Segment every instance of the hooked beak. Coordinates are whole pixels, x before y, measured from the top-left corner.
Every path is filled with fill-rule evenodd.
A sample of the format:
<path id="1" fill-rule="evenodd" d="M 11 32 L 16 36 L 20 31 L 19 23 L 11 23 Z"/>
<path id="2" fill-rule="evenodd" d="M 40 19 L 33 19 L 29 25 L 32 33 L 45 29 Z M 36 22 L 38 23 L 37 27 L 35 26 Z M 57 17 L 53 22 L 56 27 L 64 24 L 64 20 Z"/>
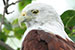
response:
<path id="1" fill-rule="evenodd" d="M 21 26 L 22 28 L 21 23 L 32 21 L 30 20 L 35 19 L 35 17 L 29 16 L 27 16 L 25 12 L 22 12 L 21 16 L 19 16 L 18 21 L 20 28 Z"/>
<path id="2" fill-rule="evenodd" d="M 19 26 L 22 27 L 21 24 L 25 22 L 28 22 L 32 20 L 32 17 L 29 16 L 28 17 L 24 11 L 19 17 L 18 20 Z"/>
<path id="3" fill-rule="evenodd" d="M 18 22 L 20 27 L 22 27 L 22 25 L 21 24 L 27 21 L 26 17 L 26 13 L 24 11 L 18 18 Z"/>

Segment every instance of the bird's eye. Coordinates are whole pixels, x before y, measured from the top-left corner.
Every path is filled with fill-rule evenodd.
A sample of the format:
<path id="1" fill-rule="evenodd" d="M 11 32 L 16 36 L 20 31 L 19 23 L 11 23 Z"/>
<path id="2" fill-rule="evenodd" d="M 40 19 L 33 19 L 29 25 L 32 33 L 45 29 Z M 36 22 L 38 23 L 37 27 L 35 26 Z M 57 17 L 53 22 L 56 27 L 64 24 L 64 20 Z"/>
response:
<path id="1" fill-rule="evenodd" d="M 39 10 L 31 10 L 32 13 L 35 14 L 39 13 Z"/>

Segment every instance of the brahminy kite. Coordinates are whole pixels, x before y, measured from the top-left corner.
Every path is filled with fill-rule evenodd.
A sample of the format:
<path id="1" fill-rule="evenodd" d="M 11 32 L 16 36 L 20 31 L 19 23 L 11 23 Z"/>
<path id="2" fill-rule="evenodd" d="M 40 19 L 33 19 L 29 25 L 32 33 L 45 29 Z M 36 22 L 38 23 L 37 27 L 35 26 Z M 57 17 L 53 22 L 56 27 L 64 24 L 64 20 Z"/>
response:
<path id="1" fill-rule="evenodd" d="M 53 8 L 49 5 L 42 3 L 32 3 L 28 5 L 22 10 L 21 16 L 19 18 L 19 24 L 22 24 L 20 23 L 25 22 L 27 27 L 27 29 L 24 34 L 23 39 L 22 46 L 21 50 L 75 50 L 75 44 L 68 36 L 64 29 L 64 25 L 60 17 Z"/>

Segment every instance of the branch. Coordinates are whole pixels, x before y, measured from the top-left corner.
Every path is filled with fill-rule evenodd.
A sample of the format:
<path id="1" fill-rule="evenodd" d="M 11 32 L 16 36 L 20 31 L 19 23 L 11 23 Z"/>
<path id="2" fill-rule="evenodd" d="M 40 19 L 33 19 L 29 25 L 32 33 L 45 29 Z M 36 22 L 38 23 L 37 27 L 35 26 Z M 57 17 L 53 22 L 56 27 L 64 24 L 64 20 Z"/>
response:
<path id="1" fill-rule="evenodd" d="M 7 11 L 9 10 L 7 10 L 9 6 L 14 5 L 15 5 L 15 4 L 20 2 L 20 0 L 15 2 L 10 3 L 12 4 L 8 4 L 9 2 L 9 0 L 5 1 L 7 2 L 3 1 L 3 2 L 5 6 L 4 9 L 5 7 L 5 13 L 8 14 L 13 13 L 15 11 L 9 12 Z"/>
<path id="2" fill-rule="evenodd" d="M 5 13 L 8 14 L 10 14 L 14 12 L 15 11 L 9 12 L 7 11 L 9 10 L 7 10 L 9 6 L 14 5 L 22 0 L 19 0 L 13 3 L 13 1 L 10 5 L 9 2 L 9 0 L 3 0 L 4 8 L 2 19 L 2 21 L 0 23 L 0 33 L 2 30 L 1 26 L 2 28 L 2 24 L 4 24 L 4 21 Z"/>
<path id="3" fill-rule="evenodd" d="M 7 10 L 9 6 L 14 5 L 19 2 L 21 1 L 17 1 L 14 3 L 9 4 L 9 0 L 3 0 L 4 8 L 2 19 L 2 21 L 0 23 L 0 33 L 2 30 L 2 24 L 4 24 L 5 13 L 8 14 L 15 12 L 13 11 L 11 12 L 7 12 L 9 11 Z M 2 41 L 0 39 L 0 46 L 2 46 L 6 48 L 8 50 L 15 50 L 13 49 Z"/>
<path id="4" fill-rule="evenodd" d="M 6 48 L 8 50 L 15 50 L 13 49 L 8 45 L 4 43 L 4 42 L 0 40 L 0 46 L 2 46 Z"/>
<path id="5" fill-rule="evenodd" d="M 17 1 L 8 5 L 8 7 L 12 5 L 14 5 L 19 2 L 21 2 L 19 1 L 21 0 Z"/>
<path id="6" fill-rule="evenodd" d="M 6 4 L 5 0 L 3 0 L 4 5 L 6 5 Z"/>

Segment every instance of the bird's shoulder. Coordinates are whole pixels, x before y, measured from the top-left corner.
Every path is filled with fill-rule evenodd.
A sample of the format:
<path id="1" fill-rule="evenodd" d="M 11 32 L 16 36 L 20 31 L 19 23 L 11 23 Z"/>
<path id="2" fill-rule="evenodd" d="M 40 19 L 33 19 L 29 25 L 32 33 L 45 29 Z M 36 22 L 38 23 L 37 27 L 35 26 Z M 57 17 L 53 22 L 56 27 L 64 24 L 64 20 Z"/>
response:
<path id="1" fill-rule="evenodd" d="M 60 36 L 49 33 L 42 30 L 30 30 L 32 31 L 28 32 L 27 36 L 25 37 L 23 42 L 22 45 L 22 50 L 74 50 L 75 48 L 75 43 L 72 42 L 67 39 L 68 40 L 65 40 L 62 38 Z"/>

